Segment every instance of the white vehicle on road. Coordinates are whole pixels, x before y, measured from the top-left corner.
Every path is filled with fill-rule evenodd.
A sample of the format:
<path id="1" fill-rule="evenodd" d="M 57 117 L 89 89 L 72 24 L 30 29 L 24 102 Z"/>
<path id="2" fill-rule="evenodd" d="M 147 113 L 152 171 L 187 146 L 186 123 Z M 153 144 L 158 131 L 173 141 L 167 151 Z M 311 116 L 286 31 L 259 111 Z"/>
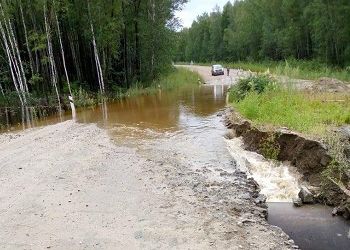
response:
<path id="1" fill-rule="evenodd" d="M 222 65 L 212 65 L 212 67 L 211 72 L 212 76 L 224 75 L 224 69 Z"/>

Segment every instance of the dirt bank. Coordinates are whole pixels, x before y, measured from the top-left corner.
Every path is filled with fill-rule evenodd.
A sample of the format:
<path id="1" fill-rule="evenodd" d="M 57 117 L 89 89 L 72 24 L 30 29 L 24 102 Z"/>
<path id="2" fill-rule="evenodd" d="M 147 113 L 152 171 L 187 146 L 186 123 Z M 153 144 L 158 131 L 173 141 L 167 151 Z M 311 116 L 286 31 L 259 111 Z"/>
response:
<path id="1" fill-rule="evenodd" d="M 172 149 L 165 150 L 161 143 L 151 150 L 146 150 L 142 153 L 136 149 L 113 143 L 109 138 L 107 132 L 93 125 L 84 125 L 70 121 L 16 134 L 0 134 L 0 177 L 2 185 L 0 192 L 0 209 L 1 213 L 0 246 L 4 249 L 131 249 L 290 249 L 293 244 L 281 230 L 266 223 L 266 208 L 263 197 L 258 196 L 258 185 L 237 169 L 230 172 L 221 169 L 219 160 L 215 171 L 202 166 L 196 170 L 189 167 L 181 152 L 176 152 Z"/>
<path id="2" fill-rule="evenodd" d="M 324 144 L 316 140 L 308 138 L 303 135 L 284 129 L 268 130 L 254 126 L 250 121 L 243 118 L 232 108 L 226 111 L 225 117 L 225 123 L 228 128 L 233 130 L 234 135 L 243 139 L 246 149 L 261 154 L 271 153 L 276 153 L 275 158 L 280 161 L 286 161 L 295 166 L 298 171 L 301 175 L 301 179 L 299 180 L 300 186 L 307 186 L 312 190 L 315 197 L 315 201 L 335 206 L 342 204 L 348 198 L 336 185 L 330 185 L 327 190 L 322 190 L 323 186 L 323 178 L 322 173 L 331 162 L 332 160 L 327 148 Z"/>

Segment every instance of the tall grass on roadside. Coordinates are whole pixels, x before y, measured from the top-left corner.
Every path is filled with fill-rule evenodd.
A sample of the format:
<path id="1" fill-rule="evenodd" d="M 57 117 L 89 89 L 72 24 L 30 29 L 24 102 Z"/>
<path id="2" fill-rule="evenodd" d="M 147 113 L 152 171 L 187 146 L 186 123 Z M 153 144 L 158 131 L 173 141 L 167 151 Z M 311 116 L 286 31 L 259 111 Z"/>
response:
<path id="1" fill-rule="evenodd" d="M 300 132 L 317 135 L 323 135 L 329 126 L 338 126 L 350 123 L 350 99 L 349 95 L 334 93 L 314 93 L 302 92 L 289 89 L 278 88 L 267 90 L 259 95 L 257 92 L 251 92 L 242 100 L 233 104 L 242 115 L 256 123 L 262 125 L 267 124 L 280 127 L 286 127 Z"/>
<path id="2" fill-rule="evenodd" d="M 133 96 L 145 94 L 151 94 L 155 93 L 160 90 L 171 90 L 177 88 L 184 87 L 190 85 L 194 85 L 198 84 L 198 81 L 201 77 L 196 73 L 183 68 L 175 68 L 168 74 L 162 76 L 148 84 L 137 83 L 132 87 L 125 92 L 121 93 L 121 97 L 128 96 Z"/>
<path id="3" fill-rule="evenodd" d="M 263 61 L 259 62 L 247 61 L 241 61 L 232 63 L 228 62 L 218 62 L 226 67 L 243 69 L 243 70 L 261 73 L 269 71 L 268 72 L 279 76 L 281 75 L 296 79 L 315 80 L 324 77 L 328 77 L 337 79 L 343 81 L 350 82 L 350 65 L 344 68 L 334 67 L 328 65 L 315 60 L 310 61 L 304 60 L 289 59 L 282 61 Z M 202 65 L 210 65 L 209 63 L 205 63 Z"/>
<path id="4" fill-rule="evenodd" d="M 273 74 L 287 76 L 291 78 L 299 79 L 303 79 L 316 80 L 320 78 L 325 77 L 335 78 L 339 80 L 350 82 L 350 71 L 347 67 L 343 69 L 329 66 L 325 64 L 316 61 L 294 60 L 287 60 L 279 62 L 272 62 L 270 61 L 258 63 L 256 62 L 240 62 L 229 65 L 234 68 L 241 68 L 245 70 L 250 70 L 256 72 L 264 72 L 268 71 Z"/>

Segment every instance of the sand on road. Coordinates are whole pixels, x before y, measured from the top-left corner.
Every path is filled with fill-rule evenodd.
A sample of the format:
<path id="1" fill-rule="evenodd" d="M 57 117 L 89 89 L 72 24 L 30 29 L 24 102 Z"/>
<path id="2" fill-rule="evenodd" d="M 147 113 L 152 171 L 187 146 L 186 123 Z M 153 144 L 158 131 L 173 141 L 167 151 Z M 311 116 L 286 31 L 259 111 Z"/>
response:
<path id="1" fill-rule="evenodd" d="M 140 143 L 135 143 L 135 147 L 113 141 L 106 130 L 100 128 L 93 124 L 82 124 L 69 121 L 58 124 L 16 133 L 0 135 L 0 249 L 290 249 L 293 243 L 279 228 L 268 225 L 265 219 L 266 207 L 259 197 L 257 184 L 244 173 L 228 159 L 228 170 L 223 168 L 223 163 L 216 159 L 216 152 L 212 152 L 211 158 L 207 161 L 199 159 L 207 154 L 205 150 L 209 147 L 200 143 L 200 136 L 208 137 L 205 128 L 195 136 L 190 134 L 178 134 L 162 139 Z"/>

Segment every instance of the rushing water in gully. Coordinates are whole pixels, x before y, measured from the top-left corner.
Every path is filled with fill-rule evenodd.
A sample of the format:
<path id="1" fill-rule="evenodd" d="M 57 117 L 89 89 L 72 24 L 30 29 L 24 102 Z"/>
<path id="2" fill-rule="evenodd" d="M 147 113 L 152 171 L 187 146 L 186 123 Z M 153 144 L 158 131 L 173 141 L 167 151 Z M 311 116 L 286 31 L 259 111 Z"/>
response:
<path id="1" fill-rule="evenodd" d="M 195 159 L 203 159 L 203 162 L 219 162 L 227 170 L 231 169 L 233 164 L 246 171 L 259 183 L 263 194 L 267 195 L 269 202 L 290 202 L 292 198 L 296 196 L 298 191 L 297 174 L 293 168 L 284 164 L 278 164 L 267 160 L 255 153 L 245 151 L 239 137 L 232 140 L 225 140 L 223 136 L 226 130 L 221 121 L 222 118 L 217 116 L 217 112 L 225 107 L 227 86 L 221 85 L 204 86 L 175 90 L 171 92 L 160 92 L 155 95 L 140 96 L 103 104 L 98 107 L 78 110 L 77 117 L 77 122 L 86 123 L 95 123 L 108 130 L 113 140 L 117 143 L 136 146 L 151 144 L 153 140 L 161 139 L 164 147 L 176 147 L 187 153 L 189 164 L 191 163 L 191 156 L 196 155 Z M 349 228 L 348 224 L 342 220 L 335 220 L 329 230 L 324 228 L 325 222 L 321 220 L 325 215 L 325 211 L 329 211 L 324 206 L 313 209 L 304 208 L 299 210 L 293 210 L 291 204 L 281 203 L 271 203 L 269 222 L 278 225 L 293 237 L 297 244 L 306 249 L 327 249 L 332 248 L 343 249 L 350 242 L 347 230 Z M 71 119 L 71 114 L 67 113 L 60 117 L 56 115 L 50 115 L 51 111 L 24 109 L 16 112 L 7 110 L 0 111 L 0 120 L 2 131 L 9 131 L 35 127 L 44 126 Z M 197 141 L 204 148 L 188 148 L 189 144 L 182 143 L 189 138 Z M 300 221 L 297 225 L 292 223 L 296 219 Z M 310 224 L 314 225 L 314 229 L 310 228 Z M 187 148 L 181 148 L 184 144 Z M 318 242 L 323 242 L 321 246 Z"/>

